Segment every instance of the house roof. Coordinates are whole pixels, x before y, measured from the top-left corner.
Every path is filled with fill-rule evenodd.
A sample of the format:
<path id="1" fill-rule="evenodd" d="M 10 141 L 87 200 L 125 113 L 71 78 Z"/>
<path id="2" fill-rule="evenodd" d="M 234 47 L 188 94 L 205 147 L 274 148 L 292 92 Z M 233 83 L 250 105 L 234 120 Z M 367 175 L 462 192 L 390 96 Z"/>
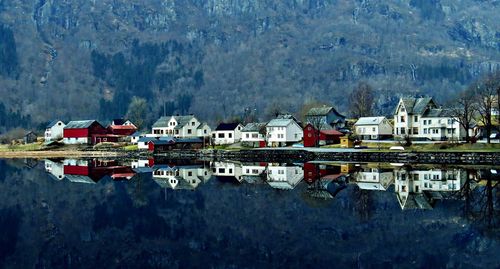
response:
<path id="1" fill-rule="evenodd" d="M 153 137 L 142 137 L 140 138 L 139 138 L 138 142 L 143 142 L 147 143 L 151 141 L 157 140 L 157 138 Z"/>
<path id="2" fill-rule="evenodd" d="M 382 116 L 380 117 L 363 117 L 359 118 L 355 125 L 378 125 L 383 122 L 386 118 Z"/>
<path id="3" fill-rule="evenodd" d="M 66 129 L 75 129 L 88 128 L 95 122 L 96 122 L 102 126 L 98 121 L 94 120 L 83 120 L 81 121 L 71 121 L 63 128 Z"/>
<path id="4" fill-rule="evenodd" d="M 334 107 L 324 105 L 326 106 L 319 107 L 315 107 L 310 109 L 306 114 L 306 116 L 323 116 L 327 115 L 331 112 L 332 112 L 337 115 L 343 117 L 345 117 L 337 111 L 336 111 Z"/>
<path id="5" fill-rule="evenodd" d="M 292 123 L 295 120 L 291 119 L 273 119 L 265 126 L 270 127 L 285 127 Z"/>
<path id="6" fill-rule="evenodd" d="M 435 104 L 432 98 L 430 97 L 421 97 L 419 98 L 401 98 L 401 99 L 406 110 L 408 114 L 420 114 L 424 113 L 429 103 Z M 396 114 L 396 110 L 394 114 Z"/>
<path id="7" fill-rule="evenodd" d="M 135 137 L 136 136 L 142 136 L 143 134 L 141 132 L 137 131 L 135 132 L 134 133 L 129 136 L 131 136 Z"/>
<path id="8" fill-rule="evenodd" d="M 187 116 L 173 116 L 173 118 L 177 121 L 177 125 L 173 128 L 176 129 L 180 129 L 182 128 L 191 121 L 194 117 L 195 116 L 189 115 Z"/>
<path id="9" fill-rule="evenodd" d="M 262 130 L 262 128 L 265 128 L 266 124 L 267 123 L 248 123 L 242 130 L 242 132 L 258 132 Z"/>
<path id="10" fill-rule="evenodd" d="M 435 109 L 430 109 L 425 112 L 422 116 L 423 117 L 451 117 L 453 116 L 453 112 L 451 109 L 447 109 L 433 108 Z"/>
<path id="11" fill-rule="evenodd" d="M 176 142 L 179 143 L 201 143 L 204 141 L 201 138 L 197 137 L 188 137 L 184 138 L 176 138 Z"/>
<path id="12" fill-rule="evenodd" d="M 54 120 L 52 121 L 48 124 L 46 128 L 51 128 L 57 124 L 60 120 Z"/>
<path id="13" fill-rule="evenodd" d="M 164 127 L 168 127 L 168 122 L 170 121 L 171 117 L 172 116 L 161 116 L 152 126 L 153 128 Z"/>
<path id="14" fill-rule="evenodd" d="M 341 132 L 334 129 L 330 129 L 326 130 L 321 130 L 320 132 L 326 135 L 342 136 L 345 135 Z"/>
<path id="15" fill-rule="evenodd" d="M 194 117 L 193 115 L 187 115 L 185 116 L 163 116 L 158 119 L 153 125 L 152 127 L 155 128 L 169 127 L 168 122 L 173 118 L 176 120 L 177 124 L 174 128 L 175 129 L 179 129 L 183 128 L 186 124 L 190 122 Z"/>
<path id="16" fill-rule="evenodd" d="M 116 130 L 137 130 L 137 128 L 135 126 L 131 125 L 110 125 L 109 127 Z"/>
<path id="17" fill-rule="evenodd" d="M 231 131 L 236 129 L 240 124 L 241 123 L 221 123 L 217 126 L 216 131 Z"/>

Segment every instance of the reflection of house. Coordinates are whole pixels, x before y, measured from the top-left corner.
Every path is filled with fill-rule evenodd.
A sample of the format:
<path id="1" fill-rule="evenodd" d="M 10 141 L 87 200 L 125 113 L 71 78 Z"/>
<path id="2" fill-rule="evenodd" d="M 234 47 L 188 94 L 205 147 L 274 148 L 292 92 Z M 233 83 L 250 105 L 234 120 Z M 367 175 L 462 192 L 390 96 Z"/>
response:
<path id="1" fill-rule="evenodd" d="M 226 182 L 231 182 L 235 183 L 238 182 L 238 183 L 242 182 L 242 168 L 241 164 L 232 162 L 212 162 L 211 166 L 212 168 L 212 173 L 219 181 Z"/>
<path id="2" fill-rule="evenodd" d="M 388 188 L 392 183 L 394 179 L 394 175 L 393 170 L 388 170 L 376 168 L 367 168 L 354 174 L 355 182 L 360 189 L 371 190 L 380 190 L 384 191 L 388 189 Z"/>
<path id="3" fill-rule="evenodd" d="M 285 164 L 282 165 L 278 164 L 273 164 L 269 163 L 266 171 L 267 179 L 267 183 L 272 187 L 278 189 L 294 189 L 297 184 L 304 178 L 304 172 L 301 166 L 288 166 Z"/>
<path id="4" fill-rule="evenodd" d="M 403 169 L 395 172 L 395 191 L 397 194 L 399 203 L 403 209 L 415 208 L 426 209 L 432 208 L 432 204 L 436 200 L 442 199 L 442 192 L 459 191 L 466 178 L 466 173 L 463 171 L 458 169 L 444 170 L 435 169 L 427 170 L 417 170 L 407 171 Z"/>
<path id="5" fill-rule="evenodd" d="M 308 183 L 312 183 L 320 179 L 329 175 L 340 175 L 341 171 L 340 166 L 335 166 L 323 164 L 309 163 L 304 163 L 304 180 Z"/>
<path id="6" fill-rule="evenodd" d="M 64 122 L 63 122 L 59 120 L 55 120 L 48 124 L 47 126 L 44 134 L 45 142 L 56 141 L 63 138 L 63 131 L 65 126 Z"/>
<path id="7" fill-rule="evenodd" d="M 361 137 L 361 139 L 381 139 L 388 138 L 392 137 L 393 131 L 392 126 L 386 118 L 382 116 L 383 117 L 363 117 L 359 118 L 357 122 L 354 124 L 355 130 L 357 135 Z"/>
<path id="8" fill-rule="evenodd" d="M 51 176 L 52 177 L 57 180 L 61 180 L 64 179 L 64 167 L 63 163 L 56 162 L 49 160 L 45 160 L 45 169 Z"/>
<path id="9" fill-rule="evenodd" d="M 107 164 L 94 160 L 85 160 L 66 159 L 64 162 L 64 174 L 67 179 L 72 182 L 85 183 L 96 183 L 101 179 L 108 174 L 107 168 Z"/>
<path id="10" fill-rule="evenodd" d="M 243 180 L 244 180 L 249 183 L 256 183 L 261 181 L 262 176 L 266 169 L 267 163 L 243 163 L 241 166 Z"/>
<path id="11" fill-rule="evenodd" d="M 154 163 L 153 159 L 139 159 L 139 160 L 131 162 L 131 167 L 134 168 L 138 168 L 151 167 L 155 164 Z"/>
<path id="12" fill-rule="evenodd" d="M 161 186 L 165 188 L 170 188 L 175 190 L 186 189 L 193 190 L 198 187 L 199 183 L 205 182 L 209 179 L 211 175 L 208 169 L 201 165 L 172 166 L 166 165 L 159 165 L 153 167 L 153 179 Z"/>

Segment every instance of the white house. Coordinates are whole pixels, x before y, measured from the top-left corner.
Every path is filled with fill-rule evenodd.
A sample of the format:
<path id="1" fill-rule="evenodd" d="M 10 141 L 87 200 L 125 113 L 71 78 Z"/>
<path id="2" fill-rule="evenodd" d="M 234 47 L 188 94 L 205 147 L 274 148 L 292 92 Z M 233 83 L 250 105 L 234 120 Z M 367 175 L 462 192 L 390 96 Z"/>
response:
<path id="1" fill-rule="evenodd" d="M 156 136 L 169 136 L 185 138 L 190 137 L 198 137 L 202 136 L 205 137 L 210 135 L 210 127 L 205 123 L 201 123 L 197 118 L 192 115 L 186 116 L 166 116 L 162 117 L 155 122 L 152 127 L 152 134 Z"/>
<path id="2" fill-rule="evenodd" d="M 286 190 L 290 190 L 295 188 L 298 183 L 304 178 L 304 172 L 301 166 L 290 166 L 275 164 L 270 163 L 267 167 L 266 173 L 267 179 L 267 183 L 273 188 Z"/>
<path id="3" fill-rule="evenodd" d="M 281 146 L 285 146 L 290 143 L 295 143 L 301 141 L 303 137 L 303 131 L 296 121 L 292 119 L 272 119 L 266 126 L 267 140 L 268 146 L 274 146 L 272 147 Z"/>
<path id="4" fill-rule="evenodd" d="M 259 147 L 264 145 L 265 147 L 265 139 L 266 123 L 248 123 L 242 130 L 242 136 L 241 141 L 246 143 L 254 147 Z"/>
<path id="5" fill-rule="evenodd" d="M 411 139 L 418 139 L 425 140 L 429 139 L 434 140 L 462 140 L 465 136 L 465 130 L 461 127 L 459 123 L 453 116 L 451 110 L 439 108 L 431 98 L 401 98 L 396 108 L 394 115 L 394 136 L 397 137 L 402 138 L 408 135 Z"/>
<path id="6" fill-rule="evenodd" d="M 357 122 L 354 125 L 356 134 L 360 136 L 362 140 L 363 139 L 382 139 L 392 137 L 393 132 L 393 128 L 389 121 L 384 117 L 363 117 L 359 118 Z"/>
<path id="7" fill-rule="evenodd" d="M 219 145 L 232 144 L 239 142 L 241 140 L 243 125 L 239 123 L 220 123 L 212 134 L 213 141 L 215 145 Z"/>
<path id="8" fill-rule="evenodd" d="M 45 142 L 55 141 L 59 140 L 63 138 L 63 132 L 65 125 L 66 127 L 65 123 L 59 120 L 54 120 L 56 121 L 53 121 L 47 126 L 44 134 Z"/>
<path id="9" fill-rule="evenodd" d="M 45 160 L 45 168 L 46 172 L 50 174 L 51 176 L 52 177 L 57 180 L 60 180 L 64 179 L 64 164 L 62 163 L 56 162 L 49 160 Z"/>

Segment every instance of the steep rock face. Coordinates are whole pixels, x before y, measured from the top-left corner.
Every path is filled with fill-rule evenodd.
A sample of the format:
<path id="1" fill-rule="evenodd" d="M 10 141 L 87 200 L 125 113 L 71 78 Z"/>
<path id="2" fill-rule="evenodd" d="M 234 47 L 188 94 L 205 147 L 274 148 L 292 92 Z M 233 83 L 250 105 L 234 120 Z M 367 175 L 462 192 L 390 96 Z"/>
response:
<path id="1" fill-rule="evenodd" d="M 243 113 L 242 107 L 253 107 L 262 115 L 277 101 L 290 111 L 297 111 L 304 101 L 313 99 L 329 101 L 346 113 L 345 93 L 361 81 L 368 81 L 381 95 L 378 105 L 382 112 L 389 112 L 395 96 L 409 94 L 431 94 L 443 101 L 483 74 L 500 69 L 499 1 L 404 0 L 398 1 L 295 0 L 286 2 L 237 0 L 147 1 L 95 1 L 15 0 L 0 2 L 0 22 L 4 28 L 12 31 L 16 46 L 15 51 L 19 64 L 16 75 L 0 75 L 2 102 L 8 107 L 32 115 L 35 124 L 51 118 L 102 117 L 115 113 L 119 116 L 132 96 L 147 96 L 154 119 L 167 101 L 173 103 L 172 111 L 186 110 L 174 101 L 182 94 L 192 95 L 192 99 L 187 110 L 208 119 L 222 118 Z M 97 76 L 91 52 L 117 59 L 123 56 L 123 64 L 138 67 Z M 184 49 L 160 55 L 153 47 L 175 41 Z M 140 87 L 126 87 L 120 82 L 140 79 L 144 77 Z M 149 67 L 151 57 L 157 57 L 159 62 Z M 140 71 L 140 64 L 147 65 Z"/>

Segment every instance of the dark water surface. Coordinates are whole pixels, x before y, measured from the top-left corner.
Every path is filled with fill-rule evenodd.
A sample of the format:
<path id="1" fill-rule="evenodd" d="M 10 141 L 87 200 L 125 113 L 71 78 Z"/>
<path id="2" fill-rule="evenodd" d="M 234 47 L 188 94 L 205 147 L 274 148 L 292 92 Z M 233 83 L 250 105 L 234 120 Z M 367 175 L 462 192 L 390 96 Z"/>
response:
<path id="1" fill-rule="evenodd" d="M 123 162 L 96 160 L 0 160 L 0 267 L 9 268 L 345 268 L 500 268 L 500 194 L 498 190 L 499 170 L 494 167 L 458 167 L 406 166 L 398 164 L 288 164 L 200 162 L 157 160 Z"/>

